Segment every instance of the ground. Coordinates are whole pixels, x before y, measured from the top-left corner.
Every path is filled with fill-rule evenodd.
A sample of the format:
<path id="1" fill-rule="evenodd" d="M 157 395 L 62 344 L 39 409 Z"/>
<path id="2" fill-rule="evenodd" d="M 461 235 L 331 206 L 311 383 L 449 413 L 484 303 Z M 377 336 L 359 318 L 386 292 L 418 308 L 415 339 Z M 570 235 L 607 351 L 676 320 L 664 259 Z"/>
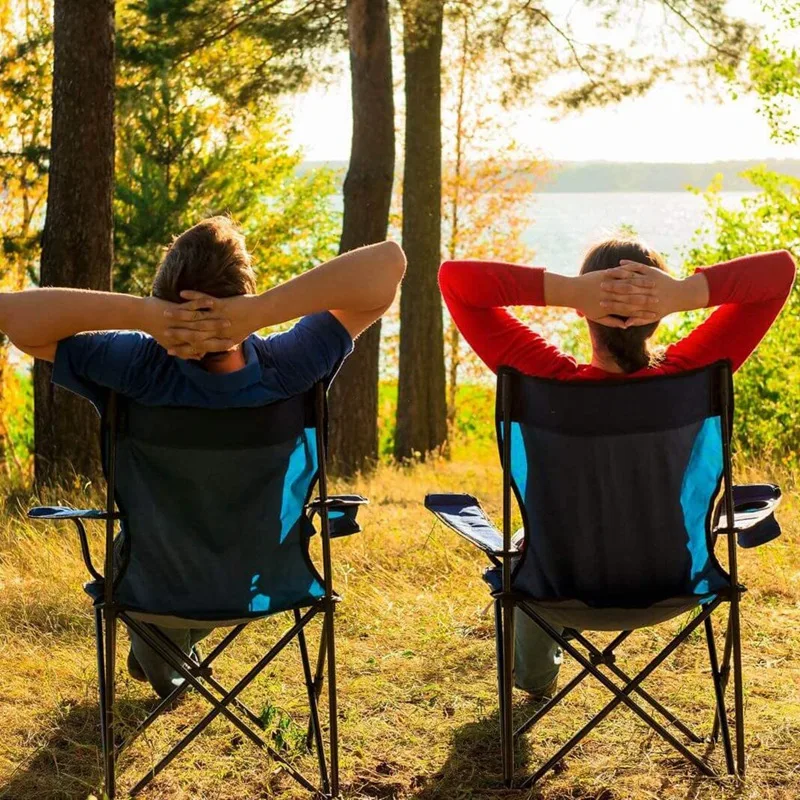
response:
<path id="1" fill-rule="evenodd" d="M 496 520 L 500 506 L 499 475 L 493 456 L 472 464 L 464 458 L 403 469 L 387 467 L 349 487 L 368 495 L 372 504 L 363 511 L 364 533 L 335 543 L 336 587 L 344 598 L 338 613 L 343 797 L 428 800 L 602 800 L 794 800 L 800 796 L 800 513 L 794 476 L 759 467 L 738 479 L 778 478 L 788 497 L 781 510 L 783 539 L 741 555 L 740 575 L 749 588 L 743 603 L 744 664 L 749 772 L 746 782 L 701 777 L 627 710 L 614 712 L 531 793 L 501 789 L 492 620 L 485 612 L 489 597 L 480 578 L 484 557 L 438 524 L 421 505 L 430 490 L 468 490 L 480 496 Z M 85 798 L 98 793 L 100 770 L 93 622 L 81 587 L 83 566 L 71 528 L 30 526 L 19 513 L 31 498 L 11 495 L 3 511 L 0 534 L 0 798 Z M 144 793 L 144 798 L 300 798 L 308 795 L 219 719 Z M 647 688 L 704 732 L 711 728 L 713 701 L 704 640 L 696 636 L 647 682 Z M 295 744 L 305 724 L 297 649 L 288 649 L 245 696 L 251 706 L 282 724 L 282 738 L 293 757 L 313 775 L 313 763 Z M 518 758 L 520 776 L 551 754 L 606 697 L 604 690 L 588 682 L 520 744 Z M 163 753 L 171 738 L 205 713 L 200 699 L 191 695 L 121 758 L 120 785 L 126 788 Z M 218 661 L 217 676 L 232 684 L 288 623 L 273 620 L 251 626 L 229 656 Z M 619 654 L 634 668 L 642 665 L 685 619 L 636 634 Z M 120 671 L 119 711 L 129 725 L 153 703 L 148 688 L 130 679 Z M 715 766 L 723 766 L 719 748 L 710 755 Z M 521 693 L 516 699 L 521 715 L 527 702 Z"/>

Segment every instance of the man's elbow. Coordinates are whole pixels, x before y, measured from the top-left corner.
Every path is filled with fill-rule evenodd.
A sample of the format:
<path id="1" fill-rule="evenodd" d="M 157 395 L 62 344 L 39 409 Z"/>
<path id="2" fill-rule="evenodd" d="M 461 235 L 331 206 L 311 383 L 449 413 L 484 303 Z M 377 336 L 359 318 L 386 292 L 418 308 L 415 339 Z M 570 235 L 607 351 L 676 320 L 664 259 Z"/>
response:
<path id="1" fill-rule="evenodd" d="M 399 244 L 392 240 L 387 240 L 381 245 L 385 252 L 385 256 L 387 269 L 395 281 L 395 287 L 401 282 L 405 274 L 407 263 L 405 252 Z"/>

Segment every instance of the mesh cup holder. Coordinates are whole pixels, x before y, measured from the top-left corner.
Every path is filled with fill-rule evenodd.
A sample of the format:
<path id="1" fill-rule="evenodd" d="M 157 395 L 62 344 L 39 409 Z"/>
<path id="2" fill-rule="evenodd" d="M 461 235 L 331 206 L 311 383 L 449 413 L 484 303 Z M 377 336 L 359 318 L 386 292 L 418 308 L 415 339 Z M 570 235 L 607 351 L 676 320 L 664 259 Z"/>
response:
<path id="1" fill-rule="evenodd" d="M 751 501 L 746 503 L 735 505 L 735 514 L 742 513 L 750 513 L 766 509 L 770 506 L 770 503 L 766 501 Z"/>

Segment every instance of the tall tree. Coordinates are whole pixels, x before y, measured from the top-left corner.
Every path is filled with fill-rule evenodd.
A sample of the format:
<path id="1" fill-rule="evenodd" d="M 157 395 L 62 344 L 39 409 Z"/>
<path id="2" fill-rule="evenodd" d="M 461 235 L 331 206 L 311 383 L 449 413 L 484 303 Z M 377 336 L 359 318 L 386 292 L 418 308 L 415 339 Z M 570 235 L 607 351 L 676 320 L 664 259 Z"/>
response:
<path id="1" fill-rule="evenodd" d="M 754 37 L 745 22 L 729 17 L 724 0 L 582 0 L 566 5 L 537 0 L 500 0 L 490 3 L 461 0 L 403 0 L 406 116 L 406 142 L 403 211 L 403 241 L 409 263 L 401 300 L 400 366 L 395 455 L 401 459 L 439 449 L 446 437 L 446 417 L 442 312 L 436 285 L 439 258 L 441 207 L 441 50 L 444 12 L 453 8 L 457 19 L 470 14 L 476 26 L 476 35 L 496 59 L 486 67 L 506 89 L 504 100 L 509 104 L 535 96 L 558 112 L 610 104 L 643 94 L 662 78 L 715 76 L 741 62 Z"/>
<path id="2" fill-rule="evenodd" d="M 344 216 L 340 252 L 384 240 L 387 234 L 395 160 L 394 115 L 388 0 L 347 0 L 347 14 L 350 55 L 353 117 L 353 130 L 350 161 L 344 185 Z M 342 474 L 350 474 L 369 467 L 378 457 L 378 370 L 381 327 L 380 320 L 364 333 L 356 343 L 355 351 L 345 363 L 341 374 L 331 389 L 331 452 L 335 469 Z"/>
<path id="3" fill-rule="evenodd" d="M 401 293 L 400 314 L 401 324 L 397 421 L 395 443 L 395 457 L 400 460 L 425 455 L 440 448 L 447 437 L 442 308 L 437 286 L 437 269 L 440 258 L 442 182 L 441 165 L 441 57 L 443 37 L 444 0 L 405 0 L 403 10 L 406 118 L 405 133 L 402 238 L 408 261 L 407 276 Z"/>
<path id="4" fill-rule="evenodd" d="M 113 251 L 112 238 L 112 210 L 114 158 L 114 0 L 54 0 L 54 57 L 52 131 L 47 206 L 42 243 L 40 283 L 44 286 L 56 285 L 103 290 L 110 289 Z M 86 403 L 51 384 L 51 365 L 37 362 L 34 375 L 35 401 L 36 480 L 41 484 L 75 473 L 90 477 L 99 474 L 96 415 Z"/>
<path id="5" fill-rule="evenodd" d="M 533 195 L 547 170 L 547 164 L 509 136 L 505 142 L 497 143 L 496 98 L 499 90 L 495 81 L 487 77 L 488 54 L 484 45 L 475 38 L 475 23 L 470 14 L 453 10 L 450 25 L 458 29 L 458 42 L 451 41 L 443 60 L 444 163 L 443 168 L 443 257 L 449 260 L 469 258 L 484 260 L 498 259 L 519 263 L 531 263 L 535 253 L 526 242 L 526 234 L 534 223 Z M 448 453 L 459 422 L 469 426 L 471 422 L 468 408 L 458 408 L 458 389 L 460 382 L 480 382 L 488 376 L 488 369 L 462 339 L 455 321 L 446 319 L 446 337 Z"/>

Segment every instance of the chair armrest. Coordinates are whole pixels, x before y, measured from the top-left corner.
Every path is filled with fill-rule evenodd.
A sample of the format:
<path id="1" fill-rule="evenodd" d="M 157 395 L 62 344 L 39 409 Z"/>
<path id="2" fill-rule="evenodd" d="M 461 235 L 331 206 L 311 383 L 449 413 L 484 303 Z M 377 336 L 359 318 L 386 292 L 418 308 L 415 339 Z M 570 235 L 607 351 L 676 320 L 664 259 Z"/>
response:
<path id="1" fill-rule="evenodd" d="M 76 509 L 60 506 L 31 507 L 28 512 L 28 518 L 38 520 L 53 520 L 57 521 L 66 520 L 70 521 L 74 524 L 79 536 L 82 556 L 88 571 L 96 581 L 103 581 L 103 576 L 93 565 L 85 527 L 82 520 L 96 520 L 121 519 L 120 513 L 110 515 L 103 511 L 95 509 Z"/>
<path id="2" fill-rule="evenodd" d="M 27 516 L 32 519 L 51 520 L 97 519 L 98 520 L 106 520 L 110 516 L 106 512 L 95 509 L 76 509 L 60 506 L 47 506 L 43 507 L 34 507 L 29 510 Z M 115 519 L 119 519 L 120 515 L 117 512 L 110 517 Z"/>
<path id="3" fill-rule="evenodd" d="M 361 532 L 362 528 L 357 521 L 358 508 L 362 505 L 368 504 L 368 500 L 360 495 L 336 495 L 329 496 L 325 505 L 328 510 L 329 529 L 331 538 L 339 538 Z M 314 514 L 319 514 L 324 504 L 317 498 L 306 506 L 309 519 L 313 519 Z"/>
<path id="4" fill-rule="evenodd" d="M 780 536 L 781 529 L 773 514 L 781 501 L 781 490 L 777 485 L 771 484 L 733 485 L 734 516 L 733 525 L 730 526 L 724 510 L 724 503 L 719 502 L 715 517 L 715 530 L 719 533 L 736 533 L 739 547 L 752 548 L 766 543 Z"/>
<path id="5" fill-rule="evenodd" d="M 491 522 L 475 497 L 467 494 L 428 494 L 425 499 L 425 507 L 429 510 L 444 524 L 487 554 L 493 562 L 500 565 L 500 558 L 504 555 L 502 534 Z"/>

